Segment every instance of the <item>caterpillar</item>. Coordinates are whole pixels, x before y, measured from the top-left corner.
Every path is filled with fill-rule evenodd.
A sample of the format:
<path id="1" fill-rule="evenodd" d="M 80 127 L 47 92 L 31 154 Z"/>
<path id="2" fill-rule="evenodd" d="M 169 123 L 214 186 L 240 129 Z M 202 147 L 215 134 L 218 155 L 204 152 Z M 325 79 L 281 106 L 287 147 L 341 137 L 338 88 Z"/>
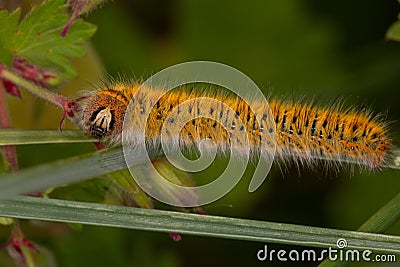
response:
<path id="1" fill-rule="evenodd" d="M 174 116 L 168 116 L 175 108 L 179 110 L 174 114 L 179 116 L 180 112 L 198 117 L 188 122 L 179 131 L 179 136 L 169 136 L 171 142 L 177 142 L 186 146 L 197 145 L 204 139 L 212 140 L 220 150 L 224 151 L 231 143 L 239 147 L 246 145 L 238 133 L 245 133 L 249 139 L 250 150 L 255 150 L 262 143 L 275 150 L 275 159 L 283 163 L 289 159 L 299 164 L 307 165 L 315 163 L 315 158 L 323 158 L 339 164 L 348 160 L 371 170 L 381 169 L 391 156 L 392 143 L 388 133 L 388 124 L 379 116 L 366 111 L 353 108 L 345 110 L 338 105 L 332 105 L 328 107 L 319 107 L 309 102 L 298 103 L 290 101 L 271 99 L 268 102 L 272 114 L 258 114 L 263 110 L 257 98 L 248 104 L 241 97 L 214 90 L 200 90 L 192 89 L 168 91 L 155 103 L 146 103 L 146 98 L 160 89 L 154 88 L 142 88 L 140 93 L 133 98 L 140 85 L 121 82 L 117 82 L 90 93 L 85 99 L 82 106 L 81 125 L 85 134 L 95 136 L 105 140 L 109 140 L 116 144 L 121 143 L 124 118 L 128 105 L 133 100 L 138 102 L 140 108 L 132 113 L 133 128 L 137 126 L 146 125 L 146 140 L 155 145 L 162 131 L 163 126 L 168 126 L 173 130 L 176 123 Z M 131 129 L 130 133 L 133 146 L 135 146 L 135 129 Z M 183 105 L 186 100 L 202 99 L 196 103 Z M 144 119 L 142 115 L 143 111 L 151 109 L 150 115 Z M 221 120 L 226 122 L 225 126 L 221 125 Z M 212 99 L 218 102 L 212 102 L 206 99 Z M 262 120 L 256 121 L 257 115 Z M 204 112 L 209 115 L 204 117 Z M 273 125 L 268 121 L 273 121 Z"/>

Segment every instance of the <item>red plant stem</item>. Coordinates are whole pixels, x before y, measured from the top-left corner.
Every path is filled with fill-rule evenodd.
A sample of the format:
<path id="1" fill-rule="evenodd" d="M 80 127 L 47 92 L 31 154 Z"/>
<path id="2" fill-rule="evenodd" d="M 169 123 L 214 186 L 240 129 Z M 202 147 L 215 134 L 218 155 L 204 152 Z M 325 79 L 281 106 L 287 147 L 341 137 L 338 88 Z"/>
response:
<path id="1" fill-rule="evenodd" d="M 14 220 L 14 224 L 13 228 L 11 232 L 11 236 L 7 242 L 0 246 L 0 250 L 8 248 L 10 256 L 14 259 L 16 263 L 23 266 L 27 266 L 27 257 L 31 258 L 31 252 L 40 252 L 37 246 L 24 236 L 22 232 L 21 227 L 18 220 Z M 28 250 L 22 248 L 28 248 Z"/>
<path id="2" fill-rule="evenodd" d="M 12 127 L 12 123 L 5 92 L 4 86 L 2 81 L 0 81 L 0 128 L 7 129 L 5 128 L 10 128 Z M 6 158 L 10 165 L 13 172 L 19 171 L 18 170 L 18 162 L 17 158 L 16 149 L 14 145 L 7 145 L 2 147 Z"/>
<path id="3" fill-rule="evenodd" d="M 4 68 L 0 68 L 0 77 L 9 81 L 23 88 L 33 94 L 45 100 L 62 108 L 65 108 L 67 102 L 71 101 L 63 96 L 51 91 L 44 88 L 40 87 L 29 81 L 28 81 L 12 71 L 8 69 L 3 67 Z"/>
<path id="4" fill-rule="evenodd" d="M 79 105 L 78 102 L 82 99 L 80 98 L 73 100 L 69 99 L 66 97 L 61 95 L 42 87 L 38 86 L 32 82 L 21 77 L 15 73 L 11 70 L 4 66 L 0 65 L 0 78 L 11 82 L 24 89 L 32 94 L 53 104 L 59 107 L 63 110 L 63 114 L 62 119 L 60 123 L 60 129 L 66 116 L 73 118 L 79 109 Z"/>

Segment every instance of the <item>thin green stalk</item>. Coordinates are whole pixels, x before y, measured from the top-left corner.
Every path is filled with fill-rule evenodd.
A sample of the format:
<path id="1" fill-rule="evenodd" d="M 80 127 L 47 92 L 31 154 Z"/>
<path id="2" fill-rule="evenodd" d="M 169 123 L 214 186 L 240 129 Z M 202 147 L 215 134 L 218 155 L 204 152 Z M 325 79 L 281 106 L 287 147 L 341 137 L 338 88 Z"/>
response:
<path id="1" fill-rule="evenodd" d="M 0 146 L 5 145 L 24 145 L 43 144 L 66 143 L 76 143 L 97 142 L 99 139 L 91 137 L 84 136 L 82 130 L 37 130 L 15 129 L 0 129 Z"/>
<path id="2" fill-rule="evenodd" d="M 69 183 L 76 182 L 81 180 L 108 174 L 117 171 L 127 168 L 122 149 L 111 151 L 93 152 L 88 154 L 44 164 L 20 171 L 14 174 L 2 175 L 0 181 L 0 198 L 21 194 L 43 190 L 47 188 Z M 143 163 L 144 159 L 138 156 L 132 155 L 138 164 Z M 33 143 L 40 143 L 48 139 L 41 139 L 40 133 Z M 150 159 L 155 159 L 158 155 L 150 155 Z M 2 140 L 2 133 L 0 130 L 0 140 Z M 392 168 L 398 168 L 398 166 L 392 165 Z"/>
<path id="3" fill-rule="evenodd" d="M 270 222 L 224 217 L 167 211 L 100 204 L 19 196 L 11 199 L 0 201 L 0 216 L 7 216 L 15 218 L 74 223 L 123 228 L 164 232 L 174 232 L 184 234 L 263 242 L 264 243 L 278 243 L 325 248 L 336 247 L 336 243 L 339 238 L 345 238 L 348 242 L 348 248 L 379 252 L 400 254 L 400 237 L 351 231 Z"/>
<path id="4" fill-rule="evenodd" d="M 374 233 L 381 233 L 385 231 L 391 227 L 395 223 L 400 219 L 400 193 L 399 193 L 382 207 L 372 216 L 357 229 L 357 231 L 367 232 Z"/>
<path id="5" fill-rule="evenodd" d="M 16 173 L 0 176 L 0 198 L 4 198 L 27 193 L 40 191 L 52 187 L 75 182 L 92 177 L 96 177 L 127 168 L 123 154 L 122 149 L 108 151 L 97 151 L 63 160 L 56 161 L 20 171 Z M 138 164 L 144 161 L 144 159 L 137 157 Z"/>

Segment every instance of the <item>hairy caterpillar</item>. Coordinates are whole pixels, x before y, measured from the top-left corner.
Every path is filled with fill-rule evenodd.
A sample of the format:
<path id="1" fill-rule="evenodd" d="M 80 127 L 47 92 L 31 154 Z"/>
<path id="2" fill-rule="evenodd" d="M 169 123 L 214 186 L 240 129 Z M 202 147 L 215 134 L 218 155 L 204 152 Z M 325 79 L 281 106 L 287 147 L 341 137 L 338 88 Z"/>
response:
<path id="1" fill-rule="evenodd" d="M 251 103 L 247 103 L 239 97 L 217 91 L 176 90 L 166 93 L 157 103 L 145 104 L 141 105 L 139 110 L 135 111 L 132 119 L 137 125 L 146 124 L 146 139 L 155 141 L 159 137 L 164 123 L 174 128 L 174 118 L 168 117 L 169 113 L 176 107 L 185 109 L 186 114 L 200 114 L 200 109 L 209 114 L 208 118 L 200 117 L 192 120 L 179 129 L 179 143 L 186 145 L 198 145 L 202 139 L 209 139 L 214 141 L 222 152 L 228 145 L 233 143 L 240 147 L 243 140 L 238 136 L 238 132 L 245 132 L 249 138 L 249 143 L 252 148 L 263 142 L 272 148 L 272 136 L 276 134 L 276 143 L 275 158 L 281 161 L 285 161 L 289 158 L 301 164 L 313 164 L 316 158 L 322 157 L 335 162 L 348 161 L 354 162 L 369 169 L 381 169 L 390 157 L 392 144 L 388 134 L 387 124 L 378 116 L 374 116 L 370 113 L 354 109 L 342 110 L 337 104 L 327 108 L 313 106 L 311 103 L 296 103 L 288 101 L 270 99 L 269 104 L 273 118 L 267 118 L 267 114 L 257 114 L 261 107 L 256 98 Z M 121 142 L 121 135 L 126 109 L 133 96 L 140 86 L 119 82 L 91 93 L 84 101 L 82 115 L 82 127 L 85 133 L 101 138 L 105 138 L 117 143 Z M 202 97 L 214 99 L 226 105 L 220 105 L 202 100 L 197 103 L 181 106 L 185 101 Z M 134 98 L 139 104 L 146 99 L 146 94 L 152 94 L 158 88 L 144 88 L 141 94 Z M 148 108 L 152 109 L 148 118 L 142 118 L 141 113 Z M 267 123 L 267 119 L 272 119 L 275 123 L 274 127 Z M 228 127 L 224 127 L 218 122 L 222 120 L 227 122 Z M 256 123 L 256 115 L 260 116 L 261 124 Z M 134 140 L 134 129 L 131 130 L 132 140 Z M 227 107 L 234 111 L 229 113 Z M 132 147 L 136 142 L 132 141 Z M 178 138 L 175 136 L 170 140 Z"/>

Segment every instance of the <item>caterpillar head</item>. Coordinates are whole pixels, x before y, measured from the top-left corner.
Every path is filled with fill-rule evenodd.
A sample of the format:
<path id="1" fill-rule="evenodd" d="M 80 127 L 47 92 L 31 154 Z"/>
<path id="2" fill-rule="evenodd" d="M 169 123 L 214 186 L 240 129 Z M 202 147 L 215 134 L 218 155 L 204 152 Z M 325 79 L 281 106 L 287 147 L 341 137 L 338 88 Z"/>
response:
<path id="1" fill-rule="evenodd" d="M 88 98 L 83 111 L 83 120 L 84 134 L 87 135 L 89 134 L 96 137 L 103 138 L 107 137 L 111 138 L 121 133 L 126 109 L 126 102 L 122 99 L 111 93 L 117 93 L 108 91 L 108 93 L 104 93 L 104 92 L 99 92 Z"/>

